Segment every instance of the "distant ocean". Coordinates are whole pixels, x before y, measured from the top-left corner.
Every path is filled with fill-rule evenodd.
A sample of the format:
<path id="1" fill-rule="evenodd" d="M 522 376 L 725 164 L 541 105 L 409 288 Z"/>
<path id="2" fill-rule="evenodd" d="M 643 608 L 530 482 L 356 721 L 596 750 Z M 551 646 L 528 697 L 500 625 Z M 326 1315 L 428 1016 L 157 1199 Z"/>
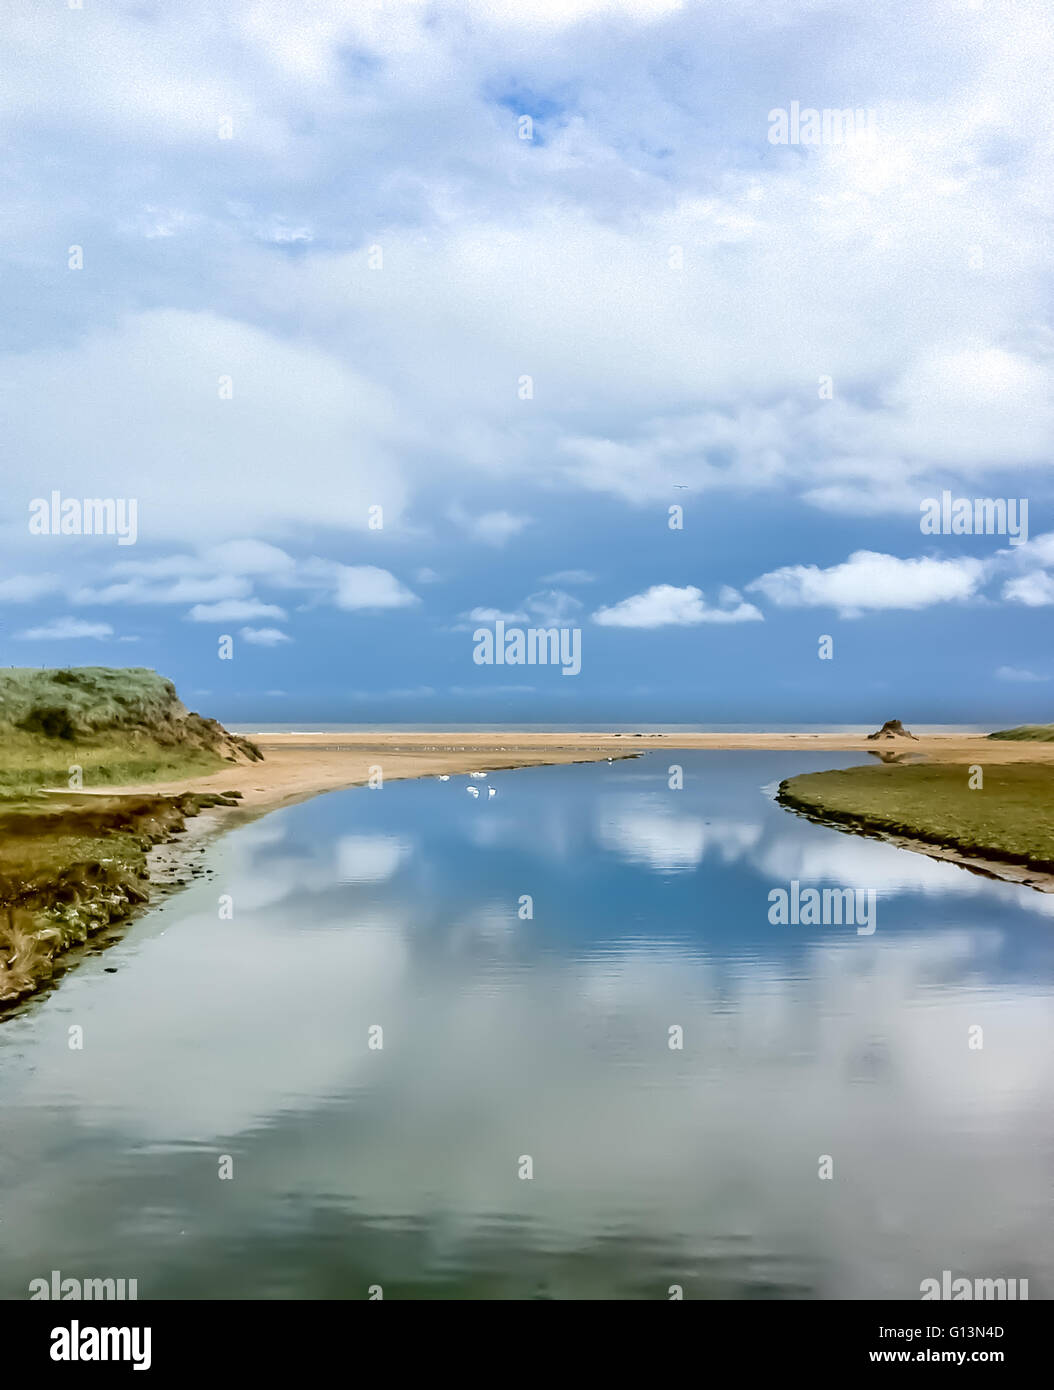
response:
<path id="1" fill-rule="evenodd" d="M 279 723 L 230 723 L 227 727 L 240 734 L 297 733 L 410 732 L 451 733 L 487 732 L 648 733 L 674 734 L 697 733 L 789 733 L 866 735 L 874 731 L 874 725 L 800 724 L 758 723 L 669 724 L 597 723 L 531 723 L 516 721 L 505 723 L 429 723 L 415 722 L 393 723 L 370 722 L 362 723 L 299 722 Z M 918 734 L 982 734 L 989 731 L 973 725 L 919 725 L 912 726 L 911 732 Z"/>

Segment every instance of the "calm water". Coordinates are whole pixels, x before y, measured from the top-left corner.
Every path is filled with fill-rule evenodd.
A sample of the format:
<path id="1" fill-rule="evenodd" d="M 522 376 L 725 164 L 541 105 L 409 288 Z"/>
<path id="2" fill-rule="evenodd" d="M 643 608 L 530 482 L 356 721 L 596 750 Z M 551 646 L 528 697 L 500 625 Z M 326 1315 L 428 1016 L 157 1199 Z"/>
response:
<path id="1" fill-rule="evenodd" d="M 207 859 L 216 872 L 137 923 L 123 942 L 69 974 L 59 989 L 0 1027 L 0 1296 L 22 1299 L 35 1276 L 137 1277 L 141 1297 L 365 1297 L 372 1284 L 392 1296 L 665 1298 L 674 1283 L 689 1297 L 918 1297 L 920 1280 L 942 1273 L 1029 1278 L 1032 1299 L 1054 1295 L 1054 898 L 803 822 L 771 803 L 773 784 L 799 770 L 848 765 L 854 757 L 663 751 L 631 762 L 540 769 L 338 792 L 272 815 L 214 842 Z M 769 924 L 768 891 L 790 883 L 878 889 L 877 930 Z M 667 788 L 670 762 L 684 766 L 684 790 Z M 233 897 L 234 920 L 219 920 L 218 895 Z M 84 1027 L 83 1051 L 68 1048 L 70 1026 Z M 820 1155 L 834 1159 L 833 1180 L 818 1179 Z M 521 895 L 533 896 L 533 920 L 517 915 Z M 683 1051 L 668 1047 L 670 1027 L 683 1027 Z M 971 1026 L 983 1027 L 983 1050 L 967 1046 Z M 383 1050 L 367 1046 L 373 1025 L 383 1027 Z M 233 1179 L 219 1180 L 221 1156 L 233 1159 Z M 534 1177 L 520 1179 L 520 1156 L 531 1156 Z"/>

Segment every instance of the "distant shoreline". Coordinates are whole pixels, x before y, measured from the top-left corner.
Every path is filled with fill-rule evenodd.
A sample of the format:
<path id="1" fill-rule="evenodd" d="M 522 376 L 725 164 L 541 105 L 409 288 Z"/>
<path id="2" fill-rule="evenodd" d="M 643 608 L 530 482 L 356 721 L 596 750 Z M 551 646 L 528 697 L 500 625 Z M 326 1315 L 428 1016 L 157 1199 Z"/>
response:
<path id="1" fill-rule="evenodd" d="M 368 783 L 371 768 L 380 767 L 384 781 L 554 764 L 599 761 L 644 752 L 690 750 L 860 753 L 870 755 L 963 763 L 1054 762 L 1054 744 L 993 741 L 983 734 L 921 734 L 915 739 L 872 743 L 865 735 L 838 733 L 628 733 L 565 731 L 487 731 L 444 733 L 427 730 L 358 730 L 258 734 L 255 740 L 264 754 L 263 763 L 233 765 L 210 775 L 147 786 L 106 787 L 106 795 L 149 791 L 166 795 L 190 791 L 225 793 L 234 790 L 243 793 L 242 810 L 260 813 L 321 793 Z"/>

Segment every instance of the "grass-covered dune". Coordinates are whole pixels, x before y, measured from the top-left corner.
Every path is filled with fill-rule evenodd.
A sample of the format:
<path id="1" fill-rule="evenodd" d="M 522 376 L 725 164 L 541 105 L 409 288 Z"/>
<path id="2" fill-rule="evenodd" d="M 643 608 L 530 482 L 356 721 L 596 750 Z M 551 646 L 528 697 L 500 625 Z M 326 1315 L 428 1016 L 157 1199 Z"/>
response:
<path id="1" fill-rule="evenodd" d="M 42 787 L 68 787 L 73 776 L 86 788 L 174 779 L 216 771 L 226 762 L 260 757 L 257 749 L 248 740 L 230 734 L 215 721 L 188 711 L 179 699 L 174 684 L 151 669 L 87 667 L 55 670 L 0 668 L 0 797 L 33 792 Z"/>
<path id="2" fill-rule="evenodd" d="M 145 793 L 132 796 L 81 795 L 125 783 L 146 784 L 210 774 L 230 763 L 259 760 L 261 753 L 250 741 L 228 733 L 219 723 L 186 710 L 172 682 L 152 670 L 90 667 L 58 670 L 0 669 L 0 1009 L 35 991 L 56 973 L 59 956 L 129 915 L 147 899 L 147 854 L 151 846 L 183 831 L 185 818 L 212 804 L 237 804 L 238 794 L 164 796 Z"/>
<path id="3" fill-rule="evenodd" d="M 999 763 L 983 769 L 983 786 L 970 788 L 971 772 L 967 764 L 879 764 L 800 775 L 781 782 L 777 798 L 782 805 L 819 820 L 868 833 L 898 837 L 943 847 L 966 857 L 1025 867 L 1045 873 L 1054 873 L 1054 768 L 1048 763 Z"/>
<path id="4" fill-rule="evenodd" d="M 1038 742 L 1054 742 L 1054 725 L 1026 725 L 991 733 L 989 737 L 996 740 Z"/>

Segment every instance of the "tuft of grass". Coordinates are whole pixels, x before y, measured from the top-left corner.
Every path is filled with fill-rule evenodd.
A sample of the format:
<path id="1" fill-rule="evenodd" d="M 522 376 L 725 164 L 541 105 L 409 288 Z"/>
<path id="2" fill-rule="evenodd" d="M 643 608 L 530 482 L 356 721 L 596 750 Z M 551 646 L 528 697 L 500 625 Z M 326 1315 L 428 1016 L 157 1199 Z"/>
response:
<path id="1" fill-rule="evenodd" d="M 987 736 L 996 740 L 1047 742 L 1054 742 L 1054 725 L 1026 725 L 994 732 Z"/>
<path id="2" fill-rule="evenodd" d="M 983 770 L 983 788 L 970 790 L 970 768 L 964 764 L 877 764 L 836 771 L 803 774 L 781 782 L 777 798 L 782 805 L 821 820 L 865 831 L 903 837 L 947 847 L 975 857 L 1028 866 L 1046 872 L 1054 872 L 1054 767 L 1033 763 L 997 764 Z"/>

